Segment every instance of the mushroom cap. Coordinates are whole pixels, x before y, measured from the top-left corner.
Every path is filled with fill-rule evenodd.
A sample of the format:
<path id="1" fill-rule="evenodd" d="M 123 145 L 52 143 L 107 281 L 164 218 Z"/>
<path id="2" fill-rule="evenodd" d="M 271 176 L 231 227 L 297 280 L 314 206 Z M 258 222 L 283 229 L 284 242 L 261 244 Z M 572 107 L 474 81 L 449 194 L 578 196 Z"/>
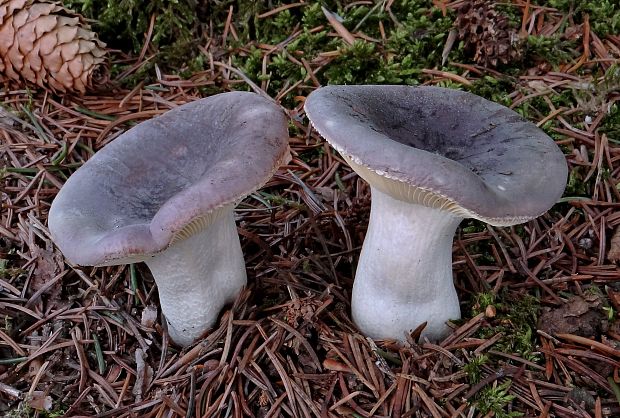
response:
<path id="1" fill-rule="evenodd" d="M 314 127 L 351 165 L 369 184 L 398 199 L 449 211 L 458 216 L 476 218 L 494 225 L 508 225 L 520 223 L 539 216 L 557 202 L 565 188 L 568 170 L 564 156 L 554 141 L 541 130 L 510 109 L 470 93 L 444 88 L 424 86 L 419 87 L 407 86 L 369 85 L 365 86 L 328 86 L 315 90 L 306 98 L 305 111 Z"/>
<path id="2" fill-rule="evenodd" d="M 289 159 L 287 117 L 277 105 L 254 93 L 233 92 L 216 95 L 180 106 L 158 117 L 141 123 L 124 133 L 93 156 L 69 178 L 56 197 L 49 212 L 49 228 L 53 239 L 69 260 L 80 265 L 108 265 L 142 261 L 168 247 L 176 240 L 182 239 L 207 226 L 218 213 L 218 209 L 229 207 L 267 182 L 280 165 Z"/>

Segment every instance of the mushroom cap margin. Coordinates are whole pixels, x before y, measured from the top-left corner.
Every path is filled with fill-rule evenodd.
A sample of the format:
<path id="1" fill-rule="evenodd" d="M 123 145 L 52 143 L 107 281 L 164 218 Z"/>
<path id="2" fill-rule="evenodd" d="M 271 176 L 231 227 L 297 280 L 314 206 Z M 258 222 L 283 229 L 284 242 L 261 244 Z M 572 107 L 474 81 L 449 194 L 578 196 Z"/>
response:
<path id="1" fill-rule="evenodd" d="M 421 204 L 429 200 L 439 207 L 463 217 L 473 217 L 495 225 L 512 225 L 539 216 L 551 207 L 561 196 L 566 185 L 567 167 L 564 156 L 552 139 L 534 125 L 510 109 L 470 93 L 445 88 L 379 85 L 375 86 L 328 86 L 317 89 L 308 96 L 305 105 L 306 114 L 317 131 L 373 186 L 399 199 Z"/>
<path id="2" fill-rule="evenodd" d="M 208 225 L 223 210 L 229 209 L 239 200 L 264 185 L 278 168 L 289 159 L 287 119 L 284 113 L 277 105 L 254 93 L 232 92 L 219 94 L 185 104 L 133 127 L 100 150 L 69 178 L 56 197 L 49 212 L 49 228 L 53 239 L 69 260 L 80 265 L 110 265 L 141 261 L 164 250 L 177 238 Z"/>

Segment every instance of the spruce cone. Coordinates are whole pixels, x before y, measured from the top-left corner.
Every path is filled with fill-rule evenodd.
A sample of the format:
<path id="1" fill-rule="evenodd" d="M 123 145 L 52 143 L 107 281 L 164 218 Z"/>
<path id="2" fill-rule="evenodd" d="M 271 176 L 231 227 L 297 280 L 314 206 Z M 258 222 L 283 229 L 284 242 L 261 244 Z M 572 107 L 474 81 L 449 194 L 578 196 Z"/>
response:
<path id="1" fill-rule="evenodd" d="M 505 64 L 519 60 L 521 56 L 519 37 L 517 31 L 510 27 L 510 23 L 507 17 L 494 10 L 494 4 L 484 0 L 469 0 L 458 9 L 458 15 L 454 25 L 458 28 L 459 38 L 464 42 L 465 50 L 474 55 L 473 59 L 477 63 L 484 66 L 495 67 L 500 63 Z"/>
<path id="2" fill-rule="evenodd" d="M 58 92 L 78 91 L 82 93 L 92 86 L 93 81 L 104 81 L 106 76 L 104 43 L 100 42 L 90 28 L 79 15 L 74 14 L 56 3 L 32 0 L 0 0 L 0 72 L 15 80 L 24 79 L 41 87 L 48 88 Z"/>

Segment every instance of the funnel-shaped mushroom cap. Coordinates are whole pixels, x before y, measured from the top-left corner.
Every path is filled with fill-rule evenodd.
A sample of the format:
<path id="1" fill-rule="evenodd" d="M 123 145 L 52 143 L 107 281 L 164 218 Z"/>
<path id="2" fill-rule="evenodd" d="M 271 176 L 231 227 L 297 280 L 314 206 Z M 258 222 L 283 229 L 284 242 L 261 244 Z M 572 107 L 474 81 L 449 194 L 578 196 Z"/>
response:
<path id="1" fill-rule="evenodd" d="M 461 217 L 473 217 L 495 225 L 517 224 L 541 215 L 561 197 L 566 183 L 567 167 L 563 154 L 552 140 L 533 124 L 525 120 L 512 110 L 467 92 L 435 87 L 389 86 L 329 86 L 313 91 L 306 100 L 305 111 L 319 133 L 350 162 L 354 169 L 374 187 L 398 199 L 449 211 Z"/>
<path id="2" fill-rule="evenodd" d="M 186 104 L 134 127 L 102 149 L 70 177 L 53 202 L 49 216 L 49 227 L 54 240 L 69 260 L 82 265 L 120 264 L 141 261 L 169 247 L 173 241 L 185 238 L 209 224 L 211 215 L 219 208 L 232 204 L 266 183 L 278 167 L 289 158 L 287 123 L 286 117 L 277 105 L 253 93 L 235 92 L 216 95 Z"/>

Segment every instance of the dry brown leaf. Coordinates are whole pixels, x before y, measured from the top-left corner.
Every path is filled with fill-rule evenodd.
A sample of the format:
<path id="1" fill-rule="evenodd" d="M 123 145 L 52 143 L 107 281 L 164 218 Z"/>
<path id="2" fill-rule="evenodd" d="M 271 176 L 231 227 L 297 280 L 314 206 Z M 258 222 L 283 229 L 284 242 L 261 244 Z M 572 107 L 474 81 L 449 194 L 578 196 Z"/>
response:
<path id="1" fill-rule="evenodd" d="M 52 397 L 48 395 L 46 397 L 45 392 L 41 391 L 34 391 L 31 398 L 28 402 L 29 406 L 39 411 L 50 411 L 53 405 L 53 401 Z"/>
<path id="2" fill-rule="evenodd" d="M 136 373 L 137 371 L 136 381 L 134 386 L 132 392 L 135 397 L 136 403 L 141 401 L 146 388 L 150 383 L 153 377 L 153 369 L 144 361 L 149 357 L 142 349 L 138 348 L 135 350 L 136 366 Z"/>
<path id="3" fill-rule="evenodd" d="M 334 359 L 328 358 L 323 361 L 323 367 L 328 370 L 343 372 L 347 373 L 351 373 L 352 371 L 348 366 Z"/>
<path id="4" fill-rule="evenodd" d="M 157 307 L 153 305 L 149 305 L 143 310 L 141 318 L 141 325 L 146 326 L 144 327 L 152 328 L 154 324 L 155 324 L 157 320 L 158 312 Z"/>
<path id="5" fill-rule="evenodd" d="M 620 291 L 615 290 L 610 287 L 607 287 L 606 289 L 609 300 L 613 307 L 616 311 L 620 311 Z"/>
<path id="6" fill-rule="evenodd" d="M 620 261 L 620 227 L 617 227 L 611 239 L 609 250 L 607 254 L 608 260 L 612 262 L 616 262 Z"/>
<path id="7" fill-rule="evenodd" d="M 565 304 L 559 307 L 548 310 L 541 315 L 538 322 L 538 328 L 544 331 L 551 335 L 560 334 L 572 334 L 585 337 L 594 337 L 600 332 L 602 321 L 606 318 L 600 308 L 600 297 L 589 297 L 586 299 L 580 296 L 573 296 Z"/>
<path id="8" fill-rule="evenodd" d="M 36 264 L 29 290 L 34 293 L 46 286 L 49 281 L 50 281 L 60 273 L 62 264 L 62 256 L 58 253 L 53 252 L 39 247 L 34 247 L 32 252 L 36 257 Z M 50 303 L 50 307 L 55 307 L 57 302 L 60 298 L 62 287 L 62 280 L 58 280 L 49 288 L 44 291 L 47 296 L 46 300 Z"/>

